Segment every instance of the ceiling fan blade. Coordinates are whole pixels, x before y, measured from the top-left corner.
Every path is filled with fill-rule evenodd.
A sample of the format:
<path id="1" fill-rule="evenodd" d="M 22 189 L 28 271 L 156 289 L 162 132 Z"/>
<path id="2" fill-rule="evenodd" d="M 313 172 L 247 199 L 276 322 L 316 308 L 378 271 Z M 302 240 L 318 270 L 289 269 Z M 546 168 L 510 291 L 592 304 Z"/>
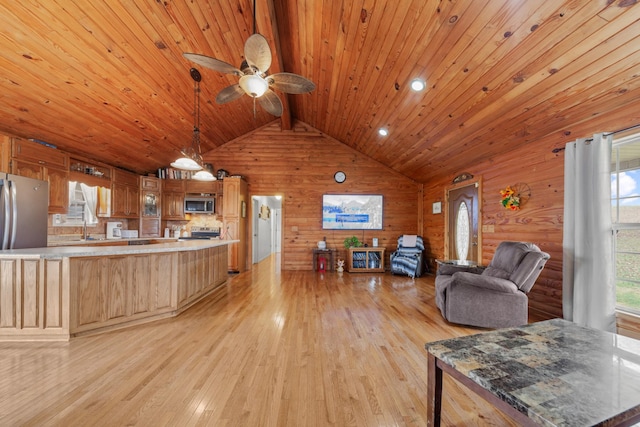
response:
<path id="1" fill-rule="evenodd" d="M 264 110 L 273 115 L 277 117 L 281 116 L 283 112 L 283 106 L 281 101 L 275 92 L 267 90 L 263 96 L 257 98 L 260 104 Z"/>
<path id="2" fill-rule="evenodd" d="M 266 78 L 270 86 L 280 91 L 291 94 L 298 94 L 307 93 L 313 91 L 316 87 L 314 83 L 306 78 L 296 74 L 284 72 L 271 75 Z"/>
<path id="3" fill-rule="evenodd" d="M 267 39 L 263 36 L 257 33 L 250 36 L 245 43 L 244 50 L 245 59 L 250 66 L 257 69 L 262 73 L 265 73 L 271 65 L 271 51 Z"/>
<path id="4" fill-rule="evenodd" d="M 216 104 L 225 104 L 240 98 L 244 93 L 244 92 L 238 83 L 227 87 L 218 93 L 216 97 Z"/>
<path id="5" fill-rule="evenodd" d="M 232 65 L 220 60 L 204 55 L 192 53 L 183 53 L 183 56 L 189 60 L 195 63 L 222 73 L 231 74 L 239 76 L 245 75 L 242 72 L 242 71 Z"/>

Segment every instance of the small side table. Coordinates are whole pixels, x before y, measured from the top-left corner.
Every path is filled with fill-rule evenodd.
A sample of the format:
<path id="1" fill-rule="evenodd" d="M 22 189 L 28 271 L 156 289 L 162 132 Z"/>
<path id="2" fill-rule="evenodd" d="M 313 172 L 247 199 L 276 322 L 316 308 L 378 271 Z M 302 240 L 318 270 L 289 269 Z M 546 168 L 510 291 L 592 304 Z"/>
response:
<path id="1" fill-rule="evenodd" d="M 486 267 L 479 264 L 473 261 L 465 260 L 448 260 L 436 259 L 437 267 L 436 275 L 451 275 L 458 271 L 464 271 L 471 272 L 476 274 L 480 274 Z"/>
<path id="2" fill-rule="evenodd" d="M 478 265 L 476 262 L 467 260 L 447 260 L 437 259 L 435 260 L 438 265 L 452 265 L 456 266 L 473 267 L 477 267 Z"/>
<path id="3" fill-rule="evenodd" d="M 335 257 L 336 249 L 332 249 L 326 248 L 328 249 L 313 249 L 313 270 L 318 272 L 318 258 L 323 255 L 327 260 L 326 271 L 331 272 L 335 271 Z"/>

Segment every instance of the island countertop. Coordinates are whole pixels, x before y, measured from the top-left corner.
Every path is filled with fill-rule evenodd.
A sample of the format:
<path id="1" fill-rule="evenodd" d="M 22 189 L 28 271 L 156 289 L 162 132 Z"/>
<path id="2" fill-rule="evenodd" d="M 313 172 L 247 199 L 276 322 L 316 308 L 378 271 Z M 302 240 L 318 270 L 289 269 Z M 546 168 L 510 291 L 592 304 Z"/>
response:
<path id="1" fill-rule="evenodd" d="M 107 256 L 118 255 L 130 255 L 151 253 L 176 252 L 198 250 L 231 244 L 239 242 L 238 240 L 198 239 L 194 240 L 177 241 L 173 240 L 165 243 L 156 243 L 129 245 L 117 245 L 111 246 L 107 245 L 93 246 L 56 246 L 39 248 L 4 250 L 0 251 L 0 258 L 45 259 L 55 259 L 69 257 Z M 156 242 L 162 239 L 146 239 Z"/>

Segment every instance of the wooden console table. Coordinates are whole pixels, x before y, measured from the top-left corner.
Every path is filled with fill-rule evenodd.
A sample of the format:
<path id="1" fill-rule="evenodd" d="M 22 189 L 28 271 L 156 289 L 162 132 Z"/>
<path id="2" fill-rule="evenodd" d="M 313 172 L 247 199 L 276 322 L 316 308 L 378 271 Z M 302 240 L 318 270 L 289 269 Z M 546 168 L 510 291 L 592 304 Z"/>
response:
<path id="1" fill-rule="evenodd" d="M 335 261 L 336 263 L 335 257 L 336 249 L 332 249 L 326 248 L 328 249 L 313 249 L 313 270 L 318 272 L 318 258 L 323 255 L 327 260 L 327 264 L 325 270 L 329 272 L 335 271 Z"/>
<path id="2" fill-rule="evenodd" d="M 427 422 L 429 426 L 439 426 L 441 421 L 442 375 L 445 372 L 512 418 L 520 425 L 628 426 L 640 421 L 640 341 L 611 333 L 583 327 L 561 319 L 554 319 L 523 326 L 428 343 L 428 381 Z"/>

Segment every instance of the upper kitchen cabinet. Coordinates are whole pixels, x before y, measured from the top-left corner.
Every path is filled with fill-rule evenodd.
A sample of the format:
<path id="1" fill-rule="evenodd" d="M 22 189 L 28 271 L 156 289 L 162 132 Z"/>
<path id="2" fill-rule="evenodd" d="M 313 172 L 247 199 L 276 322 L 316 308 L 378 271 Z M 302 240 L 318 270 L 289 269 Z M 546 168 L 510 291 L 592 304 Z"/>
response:
<path id="1" fill-rule="evenodd" d="M 10 164 L 11 158 L 11 137 L 4 135 L 0 135 L 0 171 L 9 173 L 11 170 Z"/>
<path id="2" fill-rule="evenodd" d="M 112 204 L 112 211 L 111 216 L 115 218 L 139 218 L 140 208 L 139 176 L 135 174 L 118 169 L 113 169 L 112 192 L 111 196 Z"/>
<path id="3" fill-rule="evenodd" d="M 12 138 L 12 156 L 13 158 L 32 162 L 43 166 L 67 170 L 69 169 L 69 157 L 66 153 L 45 145 L 19 138 Z"/>
<path id="4" fill-rule="evenodd" d="M 139 233 L 140 237 L 160 237 L 161 203 L 161 184 L 159 178 L 143 176 L 140 181 L 141 193 L 141 203 L 140 226 Z"/>
<path id="5" fill-rule="evenodd" d="M 48 213 L 67 213 L 69 198 L 68 193 L 69 171 L 69 156 L 65 153 L 51 147 L 19 138 L 11 138 L 11 172 L 17 175 L 49 181 L 49 198 Z"/>
<path id="6" fill-rule="evenodd" d="M 197 194 L 216 194 L 221 192 L 221 181 L 208 181 L 186 180 L 186 193 Z"/>
<path id="7" fill-rule="evenodd" d="M 161 200 L 162 212 L 161 212 L 163 220 L 184 220 L 185 218 L 184 210 L 185 188 L 185 180 L 164 180 L 162 184 Z"/>

